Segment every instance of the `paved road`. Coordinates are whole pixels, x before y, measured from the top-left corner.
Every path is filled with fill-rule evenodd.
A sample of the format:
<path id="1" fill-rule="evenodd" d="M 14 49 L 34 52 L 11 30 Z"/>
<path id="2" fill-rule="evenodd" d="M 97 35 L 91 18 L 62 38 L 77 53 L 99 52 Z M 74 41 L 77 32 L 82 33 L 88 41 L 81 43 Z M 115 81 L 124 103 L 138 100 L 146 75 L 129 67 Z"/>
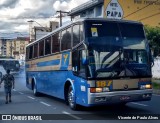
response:
<path id="1" fill-rule="evenodd" d="M 82 107 L 77 111 L 73 111 L 63 102 L 65 101 L 56 98 L 44 95 L 39 97 L 34 97 L 32 91 L 27 89 L 25 86 L 25 76 L 23 72 L 21 74 L 17 75 L 15 75 L 16 84 L 15 85 L 15 90 L 13 90 L 13 102 L 9 104 L 5 104 L 3 89 L 2 87 L 0 90 L 0 114 L 30 114 L 49 114 L 45 116 L 47 116 L 51 118 L 56 120 L 57 122 L 59 121 L 63 122 L 63 120 L 71 120 L 71 123 L 74 121 L 79 122 L 85 121 L 90 122 L 97 122 L 97 120 L 101 120 L 99 121 L 103 123 L 109 122 L 111 121 L 106 120 L 106 118 L 110 119 L 114 116 L 118 116 L 116 117 L 124 115 L 126 116 L 138 116 L 140 115 L 145 116 L 148 114 L 152 116 L 156 116 L 153 114 L 159 114 L 160 116 L 160 106 L 159 108 L 160 100 L 160 95 L 153 95 L 153 97 L 151 101 L 144 102 L 128 103 L 125 107 L 113 106 L 96 107 L 92 108 L 86 108 Z M 139 122 L 155 122 L 159 122 L 156 120 L 139 120 Z M 132 122 L 131 120 L 127 121 L 125 120 L 112 120 L 112 122 Z M 0 123 L 4 123 L 6 121 L 0 121 Z M 46 121 L 41 121 L 45 123 L 46 123 Z M 48 122 L 52 122 L 48 120 L 47 122 Z"/>

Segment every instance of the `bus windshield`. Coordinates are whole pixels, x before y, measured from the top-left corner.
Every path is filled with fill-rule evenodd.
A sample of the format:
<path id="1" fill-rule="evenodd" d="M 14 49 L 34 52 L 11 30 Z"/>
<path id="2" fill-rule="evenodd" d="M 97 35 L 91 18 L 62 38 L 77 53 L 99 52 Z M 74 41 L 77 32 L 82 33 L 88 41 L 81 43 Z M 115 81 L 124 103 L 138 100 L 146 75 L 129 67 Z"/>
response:
<path id="1" fill-rule="evenodd" d="M 95 78 L 106 78 L 104 77 L 112 78 L 133 77 L 147 77 L 151 76 L 149 61 L 148 51 L 149 46 L 148 48 L 147 42 L 144 35 L 143 26 L 139 24 L 135 24 L 110 22 L 100 22 L 98 23 L 92 22 L 86 24 L 87 31 L 86 32 L 86 42 L 88 45 L 88 51 L 89 57 L 88 55 L 89 60 L 88 69 L 89 72 L 88 77 Z"/>

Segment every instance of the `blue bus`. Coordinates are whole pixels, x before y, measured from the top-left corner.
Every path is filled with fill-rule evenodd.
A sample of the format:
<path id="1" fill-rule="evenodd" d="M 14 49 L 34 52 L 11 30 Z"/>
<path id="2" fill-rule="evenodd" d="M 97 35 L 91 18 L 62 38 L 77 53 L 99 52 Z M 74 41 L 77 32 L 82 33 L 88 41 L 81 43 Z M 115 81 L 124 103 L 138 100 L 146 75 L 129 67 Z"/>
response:
<path id="1" fill-rule="evenodd" d="M 5 70 L 10 69 L 12 73 L 19 73 L 20 67 L 20 65 L 19 60 L 18 60 L 11 58 L 0 58 L 0 65 L 3 66 L 3 67 Z"/>
<path id="2" fill-rule="evenodd" d="M 146 101 L 151 100 L 152 95 L 151 70 L 151 65 L 152 63 L 149 45 L 145 35 L 143 25 L 138 22 L 119 20 L 110 20 L 102 18 L 83 18 L 61 27 L 41 38 L 29 44 L 26 48 L 26 84 L 28 88 L 32 89 L 35 95 L 42 93 L 56 97 L 65 100 L 72 110 L 76 110 L 79 105 L 87 107 L 99 105 L 116 104 L 125 104 L 129 102 L 140 101 Z"/>

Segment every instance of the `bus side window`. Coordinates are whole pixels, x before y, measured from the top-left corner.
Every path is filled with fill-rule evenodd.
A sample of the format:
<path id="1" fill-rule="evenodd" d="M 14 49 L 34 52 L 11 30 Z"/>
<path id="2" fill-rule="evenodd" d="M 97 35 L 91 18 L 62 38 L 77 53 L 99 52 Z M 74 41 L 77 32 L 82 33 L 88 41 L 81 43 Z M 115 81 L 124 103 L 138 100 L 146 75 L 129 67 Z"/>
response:
<path id="1" fill-rule="evenodd" d="M 61 34 L 62 34 L 61 45 L 61 51 L 69 49 L 71 49 L 71 27 L 65 30 L 63 30 Z"/>
<path id="2" fill-rule="evenodd" d="M 45 55 L 51 54 L 51 37 L 47 37 L 49 38 L 45 39 Z"/>
<path id="3" fill-rule="evenodd" d="M 52 53 L 55 53 L 60 51 L 60 33 L 59 32 L 53 35 L 52 36 Z"/>
<path id="4" fill-rule="evenodd" d="M 79 59 L 79 63 L 80 61 L 79 66 L 79 76 L 84 77 L 86 77 L 85 70 L 85 65 L 83 65 L 82 61 L 83 55 L 82 54 L 82 50 L 79 51 L 79 57 L 80 55 Z"/>
<path id="5" fill-rule="evenodd" d="M 80 26 L 78 25 L 74 25 L 73 28 L 73 47 L 77 45 L 79 42 L 80 44 Z"/>
<path id="6" fill-rule="evenodd" d="M 82 77 L 86 77 L 85 74 L 86 76 L 85 71 L 85 67 L 82 63 L 82 51 L 84 47 L 83 46 L 82 44 L 81 46 L 75 49 L 72 53 L 72 66 L 73 72 L 77 74 L 78 76 Z"/>
<path id="7" fill-rule="evenodd" d="M 32 57 L 37 58 L 38 56 L 38 43 L 37 43 L 35 44 L 34 45 L 34 56 Z"/>
<path id="8" fill-rule="evenodd" d="M 79 69 L 79 56 L 78 49 L 77 49 L 73 51 L 72 54 L 72 66 L 73 72 L 78 73 Z"/>
<path id="9" fill-rule="evenodd" d="M 26 48 L 26 60 L 29 60 L 29 48 L 30 47 Z M 3 62 L 2 63 L 3 65 Z"/>
<path id="10" fill-rule="evenodd" d="M 39 56 L 43 56 L 44 54 L 44 40 L 41 40 L 39 43 Z"/>
<path id="11" fill-rule="evenodd" d="M 33 57 L 33 46 L 30 46 L 29 49 L 29 59 L 32 59 Z"/>

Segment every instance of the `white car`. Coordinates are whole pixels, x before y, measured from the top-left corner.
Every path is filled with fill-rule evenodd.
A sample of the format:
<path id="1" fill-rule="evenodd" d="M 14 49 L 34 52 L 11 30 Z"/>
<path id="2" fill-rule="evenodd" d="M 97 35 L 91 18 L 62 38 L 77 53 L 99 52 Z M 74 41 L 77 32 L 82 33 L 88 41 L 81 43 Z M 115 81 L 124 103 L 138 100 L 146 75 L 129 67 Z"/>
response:
<path id="1" fill-rule="evenodd" d="M 3 66 L 0 65 L 0 71 L 2 74 L 3 75 L 7 74 L 6 73 L 6 71 Z"/>

